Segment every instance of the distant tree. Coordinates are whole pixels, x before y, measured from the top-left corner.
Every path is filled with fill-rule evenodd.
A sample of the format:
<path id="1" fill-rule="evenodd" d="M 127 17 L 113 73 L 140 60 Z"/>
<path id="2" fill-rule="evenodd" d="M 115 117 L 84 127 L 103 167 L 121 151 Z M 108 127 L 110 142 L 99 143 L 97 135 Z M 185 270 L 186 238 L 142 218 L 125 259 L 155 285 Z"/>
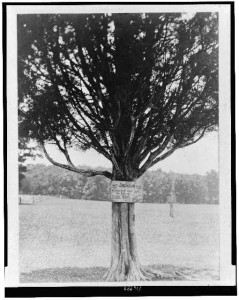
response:
<path id="1" fill-rule="evenodd" d="M 84 187 L 83 196 L 84 200 L 85 199 L 97 200 L 95 199 L 103 200 L 108 200 L 110 197 L 110 189 L 109 180 L 102 176 L 98 176 L 94 178 L 88 178 L 88 179 Z"/>
<path id="2" fill-rule="evenodd" d="M 211 172 L 207 172 L 206 177 L 206 183 L 208 191 L 208 201 L 211 203 L 215 203 L 213 204 L 219 203 L 219 178 L 218 173 L 214 170 L 209 171 Z"/>
<path id="3" fill-rule="evenodd" d="M 190 199 L 190 203 L 194 203 L 195 204 L 200 203 L 204 203 L 208 202 L 208 192 L 207 187 L 205 184 L 205 182 L 203 176 L 197 174 L 193 174 L 190 179 L 189 183 L 191 188 L 189 197 Z"/>
<path id="4" fill-rule="evenodd" d="M 19 151 L 18 156 L 18 162 L 19 176 L 19 189 L 21 189 L 22 182 L 25 177 L 25 173 L 27 170 L 27 166 L 26 168 L 25 162 L 29 157 L 33 157 L 35 155 L 32 153 L 32 149 L 28 149 L 26 139 L 19 137 L 18 146 Z"/>
<path id="5" fill-rule="evenodd" d="M 214 130 L 218 122 L 218 22 L 216 13 L 198 13 L 191 18 L 185 18 L 180 14 L 171 13 L 163 14 L 126 14 L 18 15 L 18 70 L 20 109 L 24 115 L 24 123 L 28 131 L 28 136 L 38 141 L 49 161 L 55 165 L 88 176 L 103 175 L 112 180 L 132 181 L 137 179 L 151 167 L 169 156 L 177 150 L 197 142 L 208 132 Z M 134 203 L 112 203 L 112 252 L 111 265 L 105 279 L 112 281 L 131 280 L 145 280 L 162 273 L 148 269 L 140 264 L 136 246 Z M 86 170 L 77 168 L 71 161 L 68 151 L 70 147 L 84 150 L 93 148 L 112 162 L 113 171 Z M 65 156 L 67 163 L 63 164 L 54 160 L 47 152 L 47 143 L 54 143 Z"/>
<path id="6" fill-rule="evenodd" d="M 189 189 L 187 179 L 187 175 L 180 175 L 175 182 L 175 195 L 178 203 L 189 203 L 189 198 L 188 193 L 189 195 Z"/>
<path id="7" fill-rule="evenodd" d="M 86 178 L 84 178 L 84 177 L 77 174 L 74 174 L 78 177 L 75 178 L 74 191 L 75 189 L 74 198 L 77 199 L 83 199 L 84 187 L 86 183 Z"/>
<path id="8" fill-rule="evenodd" d="M 41 157 L 42 155 L 38 145 L 30 145 L 29 146 L 30 138 L 28 134 L 28 129 L 26 132 L 25 127 L 25 123 L 24 114 L 19 109 L 19 114 L 18 143 L 18 158 L 19 178 L 19 190 L 21 190 L 22 182 L 25 177 L 25 172 L 27 171 L 26 162 L 29 158 L 34 159 L 37 157 Z"/>
<path id="9" fill-rule="evenodd" d="M 178 176 L 175 182 L 175 193 L 177 200 L 178 203 L 193 204 L 200 204 L 207 203 L 209 202 L 208 195 L 208 189 L 207 185 L 205 181 L 205 176 L 197 175 L 199 174 L 187 175 L 186 174 Z"/>
<path id="10" fill-rule="evenodd" d="M 142 179 L 143 185 L 144 195 L 144 199 L 149 202 L 164 202 L 163 195 L 164 186 L 163 185 L 163 181 L 165 174 L 162 170 L 156 170 L 158 171 L 147 172 L 143 175 Z"/>

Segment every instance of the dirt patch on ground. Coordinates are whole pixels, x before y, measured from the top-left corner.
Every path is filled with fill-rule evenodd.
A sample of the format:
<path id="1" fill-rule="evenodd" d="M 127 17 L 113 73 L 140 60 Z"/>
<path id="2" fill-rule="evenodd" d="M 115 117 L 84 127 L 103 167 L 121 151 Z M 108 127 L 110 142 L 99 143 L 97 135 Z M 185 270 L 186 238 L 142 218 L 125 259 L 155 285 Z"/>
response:
<path id="1" fill-rule="evenodd" d="M 48 268 L 44 269 L 34 270 L 28 273 L 26 272 L 20 274 L 20 283 L 37 283 L 66 282 L 102 282 L 104 281 L 103 277 L 107 270 L 107 268 L 101 267 L 84 268 L 70 267 L 66 267 L 62 268 Z M 168 280 L 175 281 L 179 280 L 198 281 L 198 280 L 203 281 L 219 280 L 219 270 L 209 269 L 196 269 L 181 267 L 177 267 L 170 265 L 153 265 L 152 268 L 165 272 L 166 276 L 163 278 L 155 277 L 154 281 Z"/>

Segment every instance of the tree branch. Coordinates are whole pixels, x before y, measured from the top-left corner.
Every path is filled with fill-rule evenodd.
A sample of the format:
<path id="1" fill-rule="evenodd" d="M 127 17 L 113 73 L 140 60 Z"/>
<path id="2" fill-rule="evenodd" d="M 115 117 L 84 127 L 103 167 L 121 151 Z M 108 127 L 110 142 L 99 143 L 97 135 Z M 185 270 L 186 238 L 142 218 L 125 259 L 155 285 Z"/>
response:
<path id="1" fill-rule="evenodd" d="M 44 153 L 46 157 L 52 164 L 57 166 L 80 174 L 84 176 L 90 177 L 100 175 L 104 176 L 110 179 L 112 179 L 112 175 L 110 172 L 106 171 L 100 171 L 88 169 L 80 169 L 75 167 L 71 165 L 62 164 L 53 160 L 49 155 L 48 152 L 47 152 L 43 142 L 41 142 L 41 145 Z"/>

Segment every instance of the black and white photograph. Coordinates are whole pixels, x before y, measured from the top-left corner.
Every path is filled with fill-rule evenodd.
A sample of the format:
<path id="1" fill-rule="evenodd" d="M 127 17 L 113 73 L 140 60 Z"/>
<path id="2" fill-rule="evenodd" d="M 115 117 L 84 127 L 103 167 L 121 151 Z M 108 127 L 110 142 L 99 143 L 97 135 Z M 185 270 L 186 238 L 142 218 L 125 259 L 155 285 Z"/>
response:
<path id="1" fill-rule="evenodd" d="M 6 50 L 7 170 L 7 265 L 5 269 L 5 284 L 9 287 L 59 287 L 63 286 L 110 287 L 119 286 L 130 292 L 138 293 L 146 287 L 175 286 L 235 286 L 236 269 L 233 210 L 236 201 L 232 194 L 231 155 L 231 122 L 233 101 L 231 41 L 232 4 L 162 4 L 109 4 L 89 5 L 80 3 L 60 4 L 6 5 Z"/>

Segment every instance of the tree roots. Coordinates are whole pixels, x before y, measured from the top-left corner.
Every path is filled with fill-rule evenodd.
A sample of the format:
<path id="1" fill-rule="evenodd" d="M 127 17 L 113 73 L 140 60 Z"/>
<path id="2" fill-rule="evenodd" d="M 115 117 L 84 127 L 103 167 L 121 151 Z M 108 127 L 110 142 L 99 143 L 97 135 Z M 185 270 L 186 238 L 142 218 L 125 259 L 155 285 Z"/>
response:
<path id="1" fill-rule="evenodd" d="M 121 264 L 120 260 L 117 262 L 113 263 L 108 272 L 104 275 L 104 279 L 107 281 L 147 281 L 161 279 L 166 279 L 171 280 L 174 276 L 171 274 L 165 272 L 142 266 L 138 263 L 134 262 L 131 262 L 128 268 L 124 265 Z"/>

